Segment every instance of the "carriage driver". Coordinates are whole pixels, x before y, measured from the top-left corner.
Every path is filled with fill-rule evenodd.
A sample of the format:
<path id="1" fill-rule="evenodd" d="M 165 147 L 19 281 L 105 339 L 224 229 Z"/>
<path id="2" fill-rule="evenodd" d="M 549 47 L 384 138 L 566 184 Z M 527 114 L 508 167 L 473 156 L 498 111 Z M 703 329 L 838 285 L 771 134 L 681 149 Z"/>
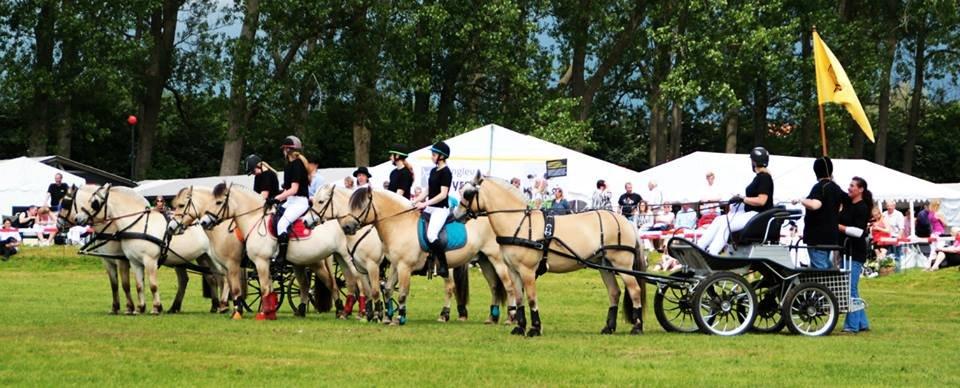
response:
<path id="1" fill-rule="evenodd" d="M 287 163 L 284 169 L 284 176 L 283 191 L 271 199 L 267 199 L 266 206 L 286 201 L 282 205 L 285 211 L 277 225 L 277 239 L 279 246 L 277 261 L 285 260 L 289 236 L 289 227 L 308 210 L 309 206 L 308 194 L 309 180 L 306 166 L 307 162 L 306 158 L 301 154 L 302 146 L 300 139 L 295 136 L 289 136 L 284 139 L 281 147 Z"/>
<path id="2" fill-rule="evenodd" d="M 432 160 L 437 166 L 430 170 L 428 181 L 428 191 L 426 197 L 422 194 L 414 200 L 416 207 L 431 215 L 429 221 L 426 232 L 426 237 L 433 256 L 437 263 L 436 275 L 447 278 L 448 272 L 444 246 L 438 240 L 438 236 L 449 214 L 448 194 L 452 183 L 452 173 L 447 166 L 446 161 L 450 154 L 449 146 L 441 140 L 431 147 Z"/>
<path id="3" fill-rule="evenodd" d="M 749 153 L 753 169 L 756 174 L 753 180 L 745 189 L 745 198 L 734 197 L 731 201 L 730 211 L 725 215 L 716 217 L 696 244 L 714 256 L 719 254 L 726 245 L 730 233 L 742 230 L 751 219 L 758 214 L 773 207 L 774 182 L 771 175 L 767 169 L 769 162 L 769 153 L 764 147 L 756 147 Z"/>

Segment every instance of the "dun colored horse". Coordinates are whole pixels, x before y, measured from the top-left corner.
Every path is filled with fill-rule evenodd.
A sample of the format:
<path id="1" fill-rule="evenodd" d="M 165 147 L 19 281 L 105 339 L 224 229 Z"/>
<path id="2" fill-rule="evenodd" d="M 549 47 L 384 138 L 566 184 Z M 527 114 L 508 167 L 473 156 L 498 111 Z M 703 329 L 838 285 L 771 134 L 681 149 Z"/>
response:
<path id="1" fill-rule="evenodd" d="M 377 229 L 369 224 L 354 234 L 347 236 L 348 243 L 359 268 L 365 268 L 372 284 L 376 285 L 380 284 L 380 268 L 383 256 L 383 248 Z M 329 183 L 319 190 L 314 198 L 315 202 L 311 212 L 305 219 L 309 225 L 328 220 L 341 221 L 350 216 L 349 199 L 353 191 Z M 501 262 L 496 265 L 479 251 L 479 263 L 490 286 L 492 297 L 490 314 L 485 323 L 498 323 L 500 315 L 500 305 L 508 302 L 510 311 L 515 309 L 515 292 L 514 287 L 506 289 L 498 274 L 502 275 L 509 285 L 508 270 L 505 264 Z M 458 284 L 450 277 L 445 278 L 446 299 L 438 320 L 447 322 L 450 318 L 451 299 L 456 296 L 459 318 L 464 321 L 467 317 L 468 287 L 466 280 L 467 271 L 460 271 L 461 277 Z M 385 293 L 392 292 L 398 280 L 396 266 L 392 266 L 391 275 L 384 288 Z M 371 297 L 374 301 L 378 315 L 382 310 L 381 300 L 382 296 L 376 286 Z M 371 251 L 378 252 L 379 256 L 370 254 Z"/>
<path id="2" fill-rule="evenodd" d="M 406 309 L 412 271 L 422 268 L 426 264 L 427 253 L 421 249 L 418 234 L 419 213 L 406 198 L 392 192 L 363 187 L 356 190 L 350 197 L 350 217 L 341 217 L 341 224 L 346 234 L 354 234 L 360 227 L 371 224 L 375 226 L 383 242 L 386 256 L 396 272 L 399 284 L 398 313 L 392 320 L 391 324 L 402 324 L 406 322 Z M 496 271 L 508 291 L 513 288 L 512 280 L 508 277 L 500 255 L 500 250 L 490 225 L 480 220 L 466 224 L 467 242 L 464 247 L 446 252 L 449 268 L 454 268 L 454 277 L 458 278 L 458 272 L 465 275 L 467 264 L 479 254 L 487 257 L 495 267 L 501 267 Z M 465 287 L 465 282 L 459 282 L 456 287 Z M 467 291 L 457 292 L 463 296 Z"/>
<path id="3" fill-rule="evenodd" d="M 612 267 L 618 269 L 641 271 L 647 266 L 637 243 L 636 228 L 623 217 L 608 211 L 599 210 L 576 214 L 548 217 L 540 210 L 529 210 L 520 192 L 510 184 L 497 178 L 483 177 L 478 173 L 473 181 L 463 188 L 463 199 L 454 211 L 454 216 L 461 219 L 469 215 L 487 215 L 501 248 L 504 258 L 516 276 L 521 279 L 531 313 L 531 327 L 527 332 L 523 306 L 519 307 L 517 317 L 518 324 L 512 332 L 517 335 L 538 336 L 543 334 L 537 299 L 536 279 L 539 274 L 546 271 L 560 273 L 575 271 L 588 265 Z M 641 334 L 643 327 L 643 308 L 646 298 L 645 282 L 642 278 L 620 273 L 627 290 L 623 298 L 624 316 L 632 325 L 631 334 Z M 601 276 L 608 289 L 609 305 L 606 324 L 600 333 L 609 334 L 615 332 L 618 300 L 621 292 L 613 271 L 601 270 Z"/>

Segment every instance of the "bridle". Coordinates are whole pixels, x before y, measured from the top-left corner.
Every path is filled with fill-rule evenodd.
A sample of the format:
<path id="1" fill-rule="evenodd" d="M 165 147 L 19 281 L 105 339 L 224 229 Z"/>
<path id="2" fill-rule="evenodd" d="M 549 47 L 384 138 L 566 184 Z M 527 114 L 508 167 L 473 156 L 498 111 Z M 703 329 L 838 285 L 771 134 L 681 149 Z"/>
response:
<path id="1" fill-rule="evenodd" d="M 204 228 L 210 230 L 227 220 L 232 220 L 230 230 L 233 230 L 237 218 L 262 210 L 266 214 L 268 207 L 263 205 L 241 213 L 230 215 L 228 214 L 232 213 L 230 206 L 230 197 L 232 192 L 233 182 L 227 186 L 222 202 L 216 212 L 206 211 L 204 215 L 211 218 L 212 222 Z"/>
<path id="2" fill-rule="evenodd" d="M 194 188 L 191 184 L 187 192 L 187 202 L 183 207 L 183 211 L 181 214 L 177 214 L 179 211 L 175 209 L 173 219 L 176 223 L 176 233 L 182 232 L 188 225 L 183 223 L 183 216 L 189 216 L 193 217 L 193 224 L 197 222 L 201 217 L 199 209 L 196 206 L 193 200 L 193 192 Z M 192 210 L 192 214 L 189 212 Z"/>
<path id="3" fill-rule="evenodd" d="M 363 227 L 369 225 L 375 225 L 388 219 L 418 210 L 416 207 L 412 207 L 392 215 L 381 218 L 379 217 L 379 213 L 374 204 L 373 189 L 369 187 L 366 188 L 367 194 L 367 204 L 360 216 L 356 216 L 352 212 L 348 215 L 353 218 L 358 224 L 357 228 L 358 230 Z M 368 219 L 371 210 L 373 213 L 373 221 L 369 222 L 364 222 L 363 220 Z"/>

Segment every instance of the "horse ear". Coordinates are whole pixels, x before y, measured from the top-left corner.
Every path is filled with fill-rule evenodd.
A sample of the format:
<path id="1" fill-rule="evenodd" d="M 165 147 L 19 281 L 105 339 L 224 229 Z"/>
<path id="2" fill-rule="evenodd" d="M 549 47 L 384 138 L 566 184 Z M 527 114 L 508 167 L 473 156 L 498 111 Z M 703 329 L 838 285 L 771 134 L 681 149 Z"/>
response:
<path id="1" fill-rule="evenodd" d="M 483 177 L 480 170 L 478 169 L 475 176 L 474 181 L 475 184 L 480 184 L 478 183 L 482 182 Z"/>

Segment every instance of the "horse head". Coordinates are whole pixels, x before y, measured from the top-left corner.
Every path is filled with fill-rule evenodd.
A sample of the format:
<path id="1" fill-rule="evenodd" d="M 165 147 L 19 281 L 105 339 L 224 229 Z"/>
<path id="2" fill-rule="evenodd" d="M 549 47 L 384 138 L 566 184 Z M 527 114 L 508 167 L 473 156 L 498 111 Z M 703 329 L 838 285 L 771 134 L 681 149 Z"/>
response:
<path id="1" fill-rule="evenodd" d="M 200 220 L 203 216 L 202 210 L 214 201 L 211 188 L 190 186 L 181 189 L 171 202 L 173 213 L 170 221 L 168 224 L 168 230 L 172 233 L 177 234 L 181 234 L 191 225 Z"/>
<path id="2" fill-rule="evenodd" d="M 480 195 L 480 188 L 485 179 L 478 169 L 475 178 L 470 182 L 465 183 L 461 191 L 461 195 L 462 199 L 457 207 L 453 211 L 454 218 L 459 221 L 463 221 L 467 218 L 475 218 L 486 211 L 486 209 L 481 208 L 479 197 Z"/>
<path id="3" fill-rule="evenodd" d="M 373 190 L 368 186 L 363 186 L 354 191 L 350 198 L 349 203 L 350 210 L 349 217 L 345 217 L 341 222 L 341 226 L 345 234 L 350 235 L 355 234 L 357 230 L 366 224 L 372 223 L 376 218 L 374 206 Z M 373 220 L 368 219 L 372 216 Z"/>
<path id="4" fill-rule="evenodd" d="M 85 186 L 75 191 L 71 206 L 72 210 L 75 210 L 73 217 L 75 223 L 80 225 L 93 223 L 105 220 L 107 216 L 107 206 L 110 196 L 112 184 L 108 183 L 94 189 L 94 186 Z"/>
<path id="5" fill-rule="evenodd" d="M 349 212 L 339 208 L 346 202 L 337 203 L 338 190 L 335 184 L 327 184 L 319 189 L 313 198 L 313 203 L 309 212 L 303 217 L 305 225 L 310 228 L 329 220 L 339 220 L 345 216 L 338 216 L 339 213 L 345 215 Z"/>

